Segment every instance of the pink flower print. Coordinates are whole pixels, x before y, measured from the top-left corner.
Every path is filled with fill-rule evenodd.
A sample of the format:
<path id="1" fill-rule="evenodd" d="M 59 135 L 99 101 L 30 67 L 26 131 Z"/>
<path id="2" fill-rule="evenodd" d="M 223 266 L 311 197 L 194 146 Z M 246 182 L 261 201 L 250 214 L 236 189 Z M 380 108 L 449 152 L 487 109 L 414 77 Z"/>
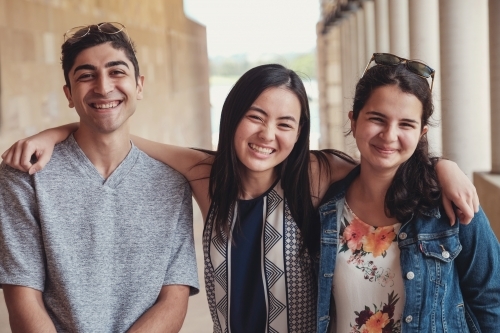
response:
<path id="1" fill-rule="evenodd" d="M 347 244 L 348 248 L 353 252 L 360 250 L 363 245 L 363 237 L 370 233 L 370 232 L 374 228 L 370 226 L 362 222 L 362 221 L 355 217 L 351 222 L 345 229 L 343 235 L 343 239 Z"/>
<path id="2" fill-rule="evenodd" d="M 379 227 L 365 237 L 363 248 L 364 252 L 371 252 L 374 258 L 384 254 L 389 247 L 392 243 L 396 235 L 393 226 L 388 226 L 386 227 Z"/>

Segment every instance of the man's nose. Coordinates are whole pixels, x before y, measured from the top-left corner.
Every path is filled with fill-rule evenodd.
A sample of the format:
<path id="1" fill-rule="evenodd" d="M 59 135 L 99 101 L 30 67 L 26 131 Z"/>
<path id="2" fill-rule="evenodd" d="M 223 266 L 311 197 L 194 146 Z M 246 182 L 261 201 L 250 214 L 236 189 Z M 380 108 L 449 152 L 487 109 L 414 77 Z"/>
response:
<path id="1" fill-rule="evenodd" d="M 96 81 L 96 84 L 94 88 L 94 92 L 99 94 L 103 96 L 105 96 L 112 91 L 113 91 L 114 87 L 113 83 L 111 79 L 105 75 L 100 75 Z"/>

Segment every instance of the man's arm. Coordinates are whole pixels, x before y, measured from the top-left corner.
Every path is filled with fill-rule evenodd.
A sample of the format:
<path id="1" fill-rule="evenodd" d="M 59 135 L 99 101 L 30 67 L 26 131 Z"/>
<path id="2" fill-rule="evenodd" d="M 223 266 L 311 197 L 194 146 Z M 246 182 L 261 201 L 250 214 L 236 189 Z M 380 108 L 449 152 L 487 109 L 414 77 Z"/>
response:
<path id="1" fill-rule="evenodd" d="M 160 294 L 154 306 L 153 306 L 140 317 L 128 331 L 128 333 L 140 333 L 144 332 L 151 333 L 159 332 L 164 333 L 179 332 L 181 328 L 187 311 L 187 307 L 190 290 L 190 286 L 178 285 L 169 285 L 162 287 Z"/>
<path id="2" fill-rule="evenodd" d="M 500 245 L 491 227 L 487 218 L 481 208 L 469 225 L 460 225 L 460 231 L 459 236 L 462 249 L 458 256 L 454 261 L 456 265 L 460 281 L 460 288 L 461 288 L 466 310 L 471 311 L 475 318 L 471 319 L 480 328 L 480 332 L 485 333 L 499 332 L 498 325 L 500 321 Z"/>
<path id="3" fill-rule="evenodd" d="M 40 291 L 27 287 L 12 285 L 3 285 L 4 296 L 9 314 L 9 319 L 12 333 L 56 333 L 56 329 L 45 308 L 42 297 L 42 293 Z"/>

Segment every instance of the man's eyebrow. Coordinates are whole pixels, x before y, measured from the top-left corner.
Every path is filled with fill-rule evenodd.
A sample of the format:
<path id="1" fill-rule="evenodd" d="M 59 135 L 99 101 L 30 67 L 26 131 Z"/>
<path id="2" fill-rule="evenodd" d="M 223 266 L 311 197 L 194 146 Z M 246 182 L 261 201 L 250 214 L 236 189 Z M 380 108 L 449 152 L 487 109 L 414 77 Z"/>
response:
<path id="1" fill-rule="evenodd" d="M 74 75 L 77 71 L 82 70 L 96 70 L 96 67 L 93 65 L 88 64 L 84 64 L 79 66 L 78 66 L 74 69 L 73 73 Z"/>
<path id="2" fill-rule="evenodd" d="M 265 115 L 266 116 L 268 116 L 268 114 L 262 109 L 256 106 L 252 105 L 249 109 L 250 110 L 256 111 Z M 283 117 L 278 117 L 279 120 L 289 120 L 294 122 L 297 123 L 297 120 L 292 116 L 281 116 Z"/>
<path id="3" fill-rule="evenodd" d="M 367 114 L 370 114 L 375 115 L 381 117 L 385 119 L 387 119 L 387 116 L 379 112 L 375 111 L 368 111 Z M 413 120 L 415 119 L 403 118 L 402 121 L 409 122 L 417 124 L 419 124 L 419 121 Z"/>
<path id="4" fill-rule="evenodd" d="M 89 64 L 85 64 L 78 66 L 74 69 L 73 74 L 80 70 L 90 70 L 94 71 L 98 68 L 96 66 Z M 123 65 L 129 68 L 128 64 L 124 61 L 120 60 L 115 60 L 117 61 L 111 61 L 105 64 L 105 68 L 108 68 L 116 66 Z"/>
<path id="5" fill-rule="evenodd" d="M 111 61 L 105 64 L 105 68 L 108 68 L 116 66 L 123 65 L 129 68 L 128 64 L 125 61 L 119 60 L 115 61 Z"/>

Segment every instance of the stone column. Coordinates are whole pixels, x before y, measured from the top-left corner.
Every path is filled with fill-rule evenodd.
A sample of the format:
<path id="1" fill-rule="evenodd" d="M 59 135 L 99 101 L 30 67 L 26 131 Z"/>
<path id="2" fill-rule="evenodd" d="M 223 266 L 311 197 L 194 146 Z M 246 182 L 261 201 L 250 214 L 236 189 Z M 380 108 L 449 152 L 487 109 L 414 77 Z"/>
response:
<path id="1" fill-rule="evenodd" d="M 489 105 L 489 79 L 488 72 L 483 69 L 488 63 L 489 55 L 486 37 L 488 32 L 483 30 L 483 26 L 488 21 L 486 0 L 441 0 L 439 3 L 442 81 L 442 113 L 443 135 L 443 150 L 444 156 L 456 161 L 463 171 L 471 178 L 473 171 L 483 171 L 489 169 L 491 164 L 490 147 L 490 128 L 488 118 L 490 110 Z"/>
<path id="2" fill-rule="evenodd" d="M 362 2 L 362 7 L 364 12 L 365 42 L 365 65 L 371 57 L 374 52 L 376 52 L 377 47 L 376 46 L 376 36 L 375 13 L 375 6 L 374 1 L 371 0 Z"/>
<path id="3" fill-rule="evenodd" d="M 357 25 L 357 60 L 358 58 L 357 64 L 357 68 L 356 73 L 359 73 L 358 78 L 367 62 L 369 58 L 366 58 L 366 43 L 367 45 L 366 39 L 365 16 L 365 12 L 363 8 L 359 7 L 355 13 L 355 17 Z"/>
<path id="4" fill-rule="evenodd" d="M 354 49 L 353 44 L 356 44 L 354 31 L 351 30 L 350 18 L 353 16 L 350 12 L 345 12 L 340 26 L 341 36 L 341 53 L 342 75 L 341 79 L 342 85 L 342 104 L 341 117 L 342 125 L 341 129 L 344 133 L 348 113 L 350 106 L 350 100 L 349 96 L 351 96 L 352 88 L 353 69 L 352 62 L 357 63 L 356 53 L 353 53 Z M 343 137 L 343 151 L 349 154 L 352 148 L 347 145 L 348 137 Z"/>
<path id="5" fill-rule="evenodd" d="M 500 1 L 496 0 L 489 0 L 489 31 L 490 59 L 491 105 L 491 131 L 492 165 L 492 173 L 500 174 L 500 61 Z"/>
<path id="6" fill-rule="evenodd" d="M 388 0 L 375 0 L 375 15 L 376 37 L 376 52 L 390 52 L 390 45 L 389 22 L 389 11 Z"/>
<path id="7" fill-rule="evenodd" d="M 343 124 L 342 112 L 343 108 L 342 81 L 342 73 L 344 69 L 342 66 L 341 41 L 341 32 L 340 23 L 336 22 L 333 26 L 329 26 L 324 38 L 325 42 L 324 46 L 325 54 L 325 66 L 323 67 L 325 71 L 325 97 L 326 99 L 324 116 L 326 119 L 328 131 L 328 141 L 321 141 L 321 148 L 330 148 L 344 150 L 344 140 L 342 128 Z M 322 117 L 321 122 L 325 121 Z M 322 127 L 322 135 L 324 133 Z"/>
<path id="8" fill-rule="evenodd" d="M 390 45 L 390 52 L 402 57 L 408 58 L 410 53 L 409 32 L 409 7 L 408 0 L 389 0 L 389 23 Z"/>
<path id="9" fill-rule="evenodd" d="M 436 126 L 431 127 L 427 135 L 430 142 L 431 152 L 438 156 L 442 154 L 442 139 L 441 94 L 441 77 L 440 58 L 439 35 L 439 0 L 409 0 L 409 14 L 410 52 L 409 58 L 413 59 L 417 59 L 426 63 L 436 71 L 435 76 L 433 90 L 434 113 L 432 119 Z"/>
<path id="10" fill-rule="evenodd" d="M 328 64 L 327 60 L 326 39 L 326 34 L 323 22 L 319 22 L 316 27 L 317 39 L 316 49 L 317 59 L 317 77 L 318 91 L 319 107 L 320 129 L 320 133 L 319 148 L 327 148 L 330 140 L 329 135 L 327 105 L 327 83 L 326 81 Z"/>

